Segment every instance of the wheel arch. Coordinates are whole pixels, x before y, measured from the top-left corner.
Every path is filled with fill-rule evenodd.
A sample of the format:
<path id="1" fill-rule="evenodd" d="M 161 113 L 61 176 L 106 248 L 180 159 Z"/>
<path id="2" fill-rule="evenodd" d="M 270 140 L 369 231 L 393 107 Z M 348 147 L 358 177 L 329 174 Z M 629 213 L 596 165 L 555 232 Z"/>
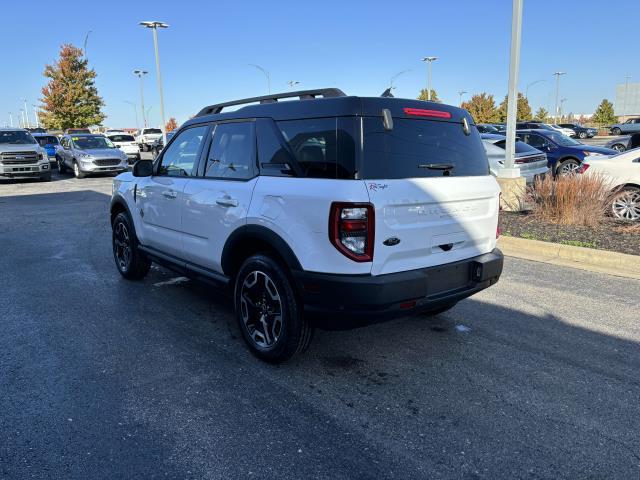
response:
<path id="1" fill-rule="evenodd" d="M 221 267 L 225 275 L 232 277 L 236 274 L 244 260 L 254 254 L 261 252 L 266 252 L 272 254 L 291 270 L 303 270 L 297 257 L 291 248 L 284 239 L 268 228 L 258 225 L 245 225 L 235 230 L 228 238 L 223 248 L 221 258 Z"/>
<path id="2" fill-rule="evenodd" d="M 111 199 L 110 210 L 110 221 L 111 225 L 116 217 L 119 213 L 126 212 L 133 223 L 133 217 L 127 204 L 125 200 L 120 195 L 116 195 Z"/>

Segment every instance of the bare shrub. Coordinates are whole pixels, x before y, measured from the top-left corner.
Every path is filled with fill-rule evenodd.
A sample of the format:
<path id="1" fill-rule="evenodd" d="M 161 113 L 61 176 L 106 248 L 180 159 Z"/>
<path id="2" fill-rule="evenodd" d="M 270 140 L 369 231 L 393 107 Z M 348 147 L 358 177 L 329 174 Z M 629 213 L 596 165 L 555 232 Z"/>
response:
<path id="1" fill-rule="evenodd" d="M 542 221 L 564 225 L 578 225 L 594 227 L 599 225 L 603 221 L 611 199 L 611 184 L 600 174 L 591 173 L 562 176 L 555 179 L 550 175 L 536 181 L 533 188 L 529 193 L 530 198 L 534 205 L 533 210 L 533 215 Z"/>

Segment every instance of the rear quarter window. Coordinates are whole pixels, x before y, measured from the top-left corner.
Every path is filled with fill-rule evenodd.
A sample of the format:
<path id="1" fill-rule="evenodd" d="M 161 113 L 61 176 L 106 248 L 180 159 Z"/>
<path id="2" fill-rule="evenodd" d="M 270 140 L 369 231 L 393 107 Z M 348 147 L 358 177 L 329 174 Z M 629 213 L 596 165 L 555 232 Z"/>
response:
<path id="1" fill-rule="evenodd" d="M 468 136 L 460 123 L 416 119 L 394 118 L 392 130 L 388 131 L 384 129 L 381 117 L 364 117 L 363 122 L 363 138 L 362 179 L 393 179 L 443 176 L 444 171 L 425 168 L 430 164 L 450 165 L 449 176 L 482 176 L 489 175 L 489 166 L 485 150 L 477 130 L 472 128 Z"/>

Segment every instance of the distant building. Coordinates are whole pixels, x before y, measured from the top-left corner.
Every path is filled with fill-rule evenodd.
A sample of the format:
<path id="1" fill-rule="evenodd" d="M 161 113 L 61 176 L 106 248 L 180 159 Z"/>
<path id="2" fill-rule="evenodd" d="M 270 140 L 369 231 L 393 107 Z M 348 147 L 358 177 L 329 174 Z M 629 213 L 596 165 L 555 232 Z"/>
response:
<path id="1" fill-rule="evenodd" d="M 619 121 L 624 121 L 631 117 L 636 117 L 640 116 L 640 83 L 616 84 L 616 96 L 614 104 L 614 114 L 619 117 Z"/>

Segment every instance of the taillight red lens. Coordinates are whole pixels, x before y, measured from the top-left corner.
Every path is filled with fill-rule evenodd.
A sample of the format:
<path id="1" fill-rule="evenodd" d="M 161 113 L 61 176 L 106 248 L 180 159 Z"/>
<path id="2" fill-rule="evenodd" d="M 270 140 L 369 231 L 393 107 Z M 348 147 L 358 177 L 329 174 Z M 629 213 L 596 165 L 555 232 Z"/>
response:
<path id="1" fill-rule="evenodd" d="M 345 256 L 357 262 L 365 262 L 372 261 L 373 257 L 375 223 L 373 206 L 368 203 L 352 203 L 334 202 L 331 206 L 329 220 L 329 237 L 332 244 Z"/>
<path id="2" fill-rule="evenodd" d="M 408 115 L 420 116 L 424 116 L 451 119 L 451 114 L 450 112 L 434 110 L 427 109 L 423 109 L 411 108 L 408 107 L 403 109 L 404 113 Z"/>
<path id="3" fill-rule="evenodd" d="M 585 173 L 586 171 L 590 166 L 589 164 L 582 164 L 577 171 L 579 173 Z"/>

